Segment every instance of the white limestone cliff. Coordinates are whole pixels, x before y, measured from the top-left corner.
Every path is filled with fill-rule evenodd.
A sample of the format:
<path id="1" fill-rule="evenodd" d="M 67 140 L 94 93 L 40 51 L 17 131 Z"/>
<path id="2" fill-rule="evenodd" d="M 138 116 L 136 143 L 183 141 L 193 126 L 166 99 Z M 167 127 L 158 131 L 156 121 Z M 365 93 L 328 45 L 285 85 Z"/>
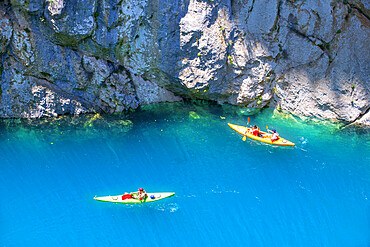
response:
<path id="1" fill-rule="evenodd" d="M 0 117 L 38 117 L 91 112 L 119 112 L 145 104 L 157 102 L 173 102 L 188 98 L 207 100 L 253 108 L 273 107 L 299 115 L 369 125 L 370 55 L 369 2 L 361 0 L 262 0 L 173 0 L 169 1 L 90 0 L 67 1 L 63 0 L 13 0 L 0 4 L 0 51 L 1 63 Z"/>

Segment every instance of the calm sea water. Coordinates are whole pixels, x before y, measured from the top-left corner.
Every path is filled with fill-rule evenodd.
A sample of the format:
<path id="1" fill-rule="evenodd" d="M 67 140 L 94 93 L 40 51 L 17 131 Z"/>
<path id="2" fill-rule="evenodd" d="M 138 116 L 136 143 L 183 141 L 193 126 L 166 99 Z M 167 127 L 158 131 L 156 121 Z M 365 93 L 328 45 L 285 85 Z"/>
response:
<path id="1" fill-rule="evenodd" d="M 274 115 L 270 109 L 250 116 L 252 124 L 277 129 L 281 136 L 295 143 L 296 147 L 275 147 L 249 140 L 243 142 L 241 136 L 227 126 L 228 122 L 246 126 L 247 113 L 240 108 L 202 104 L 198 102 L 194 104 L 165 104 L 153 105 L 133 113 L 98 117 L 93 115 L 28 121 L 10 120 L 0 122 L 0 246 L 296 246 L 370 246 L 370 140 L 368 131 L 354 129 L 341 132 L 333 126 L 311 121 L 305 122 L 288 117 Z M 107 203 L 95 201 L 94 196 L 115 195 L 137 190 L 141 186 L 149 192 L 176 192 L 176 196 L 153 203 L 130 205 Z"/>

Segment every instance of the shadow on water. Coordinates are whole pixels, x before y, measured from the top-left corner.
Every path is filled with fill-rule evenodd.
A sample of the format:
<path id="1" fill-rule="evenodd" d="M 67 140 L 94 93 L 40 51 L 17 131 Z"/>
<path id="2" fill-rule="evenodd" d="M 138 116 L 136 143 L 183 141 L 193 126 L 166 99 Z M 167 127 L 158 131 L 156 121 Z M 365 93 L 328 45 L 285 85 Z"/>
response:
<path id="1" fill-rule="evenodd" d="M 198 124 L 205 127 L 210 127 L 214 124 L 219 125 L 225 125 L 229 122 L 241 125 L 247 126 L 247 117 L 251 119 L 250 124 L 257 124 L 262 131 L 267 127 L 270 129 L 278 129 L 281 133 L 288 134 L 291 130 L 321 134 L 337 134 L 348 137 L 370 138 L 370 128 L 354 125 L 341 129 L 342 124 L 311 118 L 300 118 L 287 113 L 280 112 L 269 108 L 261 109 L 252 109 L 237 107 L 229 105 L 220 105 L 212 102 L 191 100 L 183 102 L 171 103 L 158 103 L 149 105 L 145 105 L 136 110 L 123 113 L 109 114 L 62 115 L 56 118 L 26 119 L 4 119 L 0 120 L 0 135 L 3 136 L 13 134 L 47 136 L 51 138 L 67 138 L 72 135 L 76 135 L 82 138 L 96 138 L 109 136 L 122 136 L 126 133 L 133 130 L 137 126 L 146 125 L 156 123 L 173 123 L 184 124 L 190 122 Z"/>

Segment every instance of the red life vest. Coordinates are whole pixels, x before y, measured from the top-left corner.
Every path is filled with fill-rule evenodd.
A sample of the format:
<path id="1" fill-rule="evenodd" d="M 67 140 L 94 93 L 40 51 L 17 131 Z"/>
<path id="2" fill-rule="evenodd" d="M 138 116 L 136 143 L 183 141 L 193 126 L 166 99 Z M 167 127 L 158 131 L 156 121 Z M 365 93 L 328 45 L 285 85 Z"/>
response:
<path id="1" fill-rule="evenodd" d="M 252 130 L 252 134 L 256 136 L 259 136 L 259 129 L 257 126 L 257 128 Z"/>
<path id="2" fill-rule="evenodd" d="M 128 199 L 132 199 L 132 195 L 130 194 L 124 194 L 126 195 L 122 195 L 122 200 Z"/>

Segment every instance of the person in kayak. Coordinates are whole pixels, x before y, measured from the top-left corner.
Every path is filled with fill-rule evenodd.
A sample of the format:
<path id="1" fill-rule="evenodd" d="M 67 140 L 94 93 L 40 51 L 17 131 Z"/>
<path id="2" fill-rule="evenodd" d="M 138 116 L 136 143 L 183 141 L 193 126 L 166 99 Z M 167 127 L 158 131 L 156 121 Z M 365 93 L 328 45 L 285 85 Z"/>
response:
<path id="1" fill-rule="evenodd" d="M 141 201 L 146 199 L 147 197 L 147 195 L 144 189 L 142 188 L 141 187 L 138 191 L 137 198 Z"/>
<path id="2" fill-rule="evenodd" d="M 260 136 L 260 129 L 255 125 L 254 125 L 251 130 L 251 133 L 256 136 Z"/>
<path id="3" fill-rule="evenodd" d="M 279 139 L 279 135 L 276 131 L 275 129 L 270 130 L 272 131 L 271 140 L 273 142 L 278 140 Z"/>

